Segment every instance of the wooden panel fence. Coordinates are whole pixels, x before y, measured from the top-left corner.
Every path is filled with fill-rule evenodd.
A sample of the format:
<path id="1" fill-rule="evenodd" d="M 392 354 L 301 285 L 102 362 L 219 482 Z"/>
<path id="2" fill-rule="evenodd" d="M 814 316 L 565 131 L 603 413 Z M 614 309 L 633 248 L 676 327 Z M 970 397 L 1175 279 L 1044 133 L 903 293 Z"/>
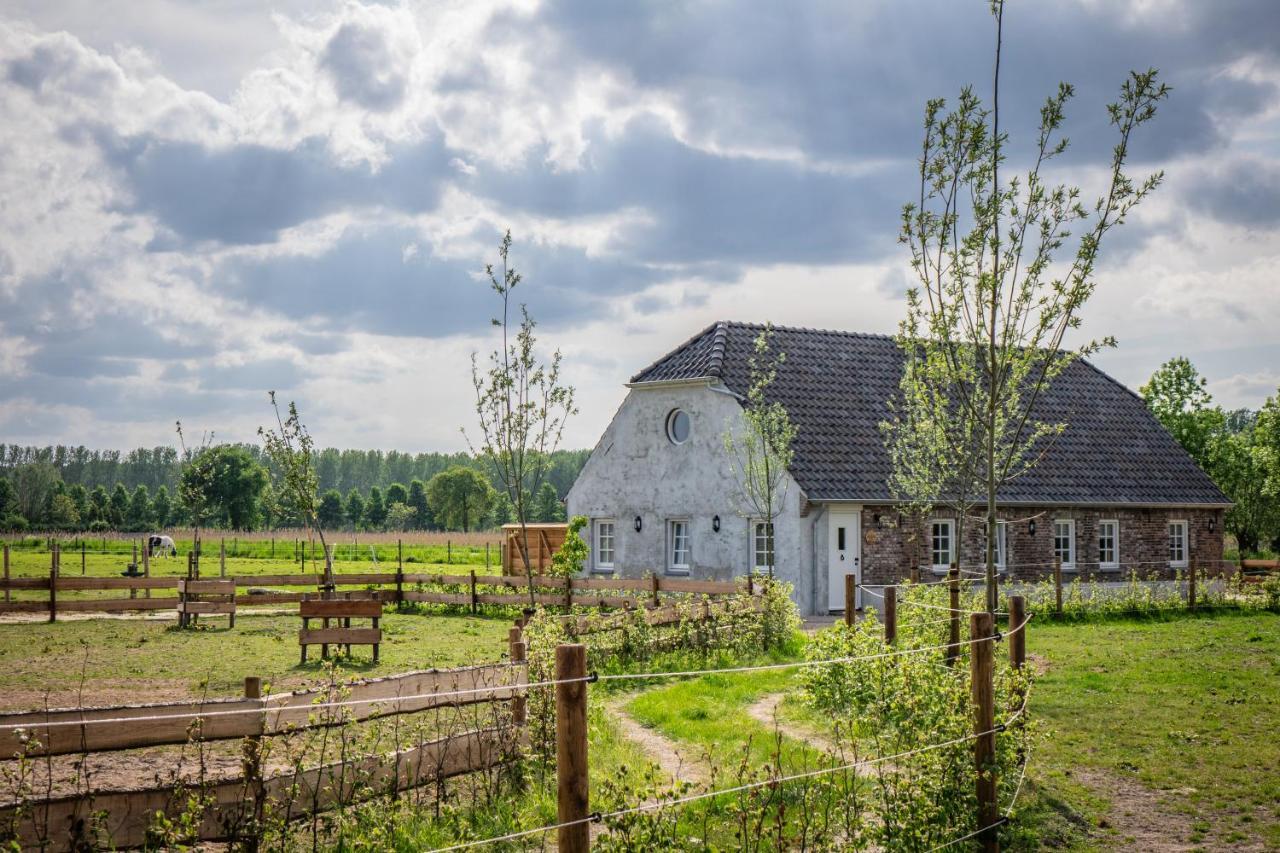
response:
<path id="1" fill-rule="evenodd" d="M 396 715 L 477 704 L 510 703 L 509 722 L 522 723 L 527 667 L 521 662 L 454 669 L 421 671 L 343 685 L 256 698 L 258 679 L 246 679 L 246 698 L 33 712 L 0 715 L 0 727 L 30 724 L 22 730 L 0 728 L 0 757 L 79 754 L 208 741 L 272 736 Z M 497 725 L 468 730 L 381 755 L 367 755 L 300 771 L 263 775 L 255 762 L 246 762 L 246 775 L 190 787 L 209 799 L 198 822 L 201 841 L 243 839 L 264 806 L 288 821 L 365 797 L 390 794 L 491 767 L 514 759 L 523 734 L 514 727 Z M 142 846 L 157 812 L 175 816 L 189 803 L 172 784 L 129 789 L 101 790 L 0 807 L 0 826 L 14 826 L 22 848 L 61 851 L 84 849 L 90 832 L 105 836 L 113 848 Z M 512 637 L 513 658 L 522 658 L 523 638 Z"/>
<path id="2" fill-rule="evenodd" d="M 99 612 L 174 610 L 180 604 L 177 595 L 181 579 L 177 577 L 62 577 L 51 572 L 49 577 L 12 577 L 0 579 L 0 587 L 7 597 L 13 591 L 53 591 L 46 600 L 6 600 L 0 603 L 0 613 L 45 612 Z M 385 603 L 431 603 L 468 607 L 475 613 L 483 606 L 525 606 L 529 605 L 528 576 L 389 572 L 335 574 L 338 588 L 364 588 L 370 597 Z M 709 581 L 653 575 L 640 578 L 571 578 L 534 575 L 534 603 L 551 606 L 626 607 L 644 605 L 658 606 L 665 600 L 691 594 L 723 596 L 752 591 L 757 582 L 748 577 L 734 581 Z M 234 585 L 237 607 L 296 604 L 322 588 L 320 574 L 229 575 L 216 582 Z M 77 598 L 62 594 L 97 591 L 129 592 L 127 598 Z M 171 592 L 175 595 L 150 598 L 134 597 L 138 590 Z M 304 588 L 309 592 L 288 590 Z"/>

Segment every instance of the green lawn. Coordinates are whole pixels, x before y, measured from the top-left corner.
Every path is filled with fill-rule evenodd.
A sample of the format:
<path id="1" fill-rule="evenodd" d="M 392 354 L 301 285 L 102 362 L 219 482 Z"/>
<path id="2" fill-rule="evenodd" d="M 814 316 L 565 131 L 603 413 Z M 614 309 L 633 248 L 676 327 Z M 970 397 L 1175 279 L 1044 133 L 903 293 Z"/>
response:
<path id="1" fill-rule="evenodd" d="M 75 704 L 83 674 L 85 704 L 146 701 L 184 697 L 237 695 L 247 674 L 263 676 L 276 690 L 296 687 L 323 678 L 323 665 L 316 660 L 320 649 L 312 649 L 312 660 L 300 667 L 297 637 L 301 619 L 294 615 L 259 616 L 239 614 L 234 629 L 226 629 L 226 619 L 212 618 L 198 630 L 176 630 L 174 620 L 99 619 L 0 625 L 0 705 L 9 710 L 41 706 L 46 691 L 53 706 Z M 509 618 L 387 613 L 383 617 L 384 640 L 378 665 L 372 665 L 369 647 L 354 647 L 352 659 L 339 664 L 353 674 L 384 675 L 419 669 L 498 661 L 505 650 Z"/>
<path id="2" fill-rule="evenodd" d="M 1017 820 L 1010 832 L 1011 849 L 1109 850 L 1127 842 L 1125 813 L 1146 808 L 1148 821 L 1185 844 L 1220 850 L 1247 841 L 1267 849 L 1280 849 L 1280 672 L 1280 616 L 1268 613 L 1180 617 L 1170 621 L 1124 621 L 1062 625 L 1033 623 L 1027 649 L 1048 670 L 1037 682 L 1030 707 L 1050 731 L 1032 758 Z M 745 709 L 768 693 L 786 693 L 779 717 L 792 731 L 820 728 L 820 722 L 804 705 L 797 684 L 789 671 L 707 677 L 656 688 L 629 700 L 627 712 L 687 749 L 690 759 L 709 753 L 717 760 L 734 761 L 749 740 L 757 761 L 772 747 L 769 727 L 748 715 Z M 1125 799 L 1132 790 L 1142 790 L 1151 802 L 1144 804 Z M 783 749 L 798 755 L 803 747 L 789 739 Z M 1176 815 L 1177 821 L 1161 821 L 1161 815 Z"/>
<path id="3" fill-rule="evenodd" d="M 1280 644 L 1280 614 L 1259 613 L 1176 619 L 1168 622 L 1119 622 L 1070 626 L 1035 625 L 1028 638 L 1028 652 L 1047 658 L 1049 669 L 1037 684 L 1031 706 L 1054 732 L 1034 756 L 1030 774 L 1038 789 L 1028 802 L 1030 818 L 1051 834 L 1071 838 L 1069 807 L 1095 827 L 1107 819 L 1108 791 L 1081 783 L 1080 768 L 1095 772 L 1084 776 L 1095 782 L 1097 774 L 1135 782 L 1156 793 L 1161 808 L 1191 817 L 1192 831 L 1186 842 L 1203 844 L 1206 849 L 1222 849 L 1248 838 L 1280 850 Z M 1120 835 L 1110 830 L 1084 847 L 1111 848 Z"/>

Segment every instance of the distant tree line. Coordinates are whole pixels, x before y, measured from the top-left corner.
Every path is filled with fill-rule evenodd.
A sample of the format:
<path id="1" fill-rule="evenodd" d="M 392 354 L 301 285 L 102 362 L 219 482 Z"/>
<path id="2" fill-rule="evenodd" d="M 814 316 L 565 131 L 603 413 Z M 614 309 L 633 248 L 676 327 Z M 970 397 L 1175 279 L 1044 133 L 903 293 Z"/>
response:
<path id="1" fill-rule="evenodd" d="M 188 454 L 205 464 L 195 465 L 172 448 L 133 451 L 121 459 L 119 453 L 84 452 L 82 448 L 4 448 L 4 463 L 0 467 L 0 530 L 53 529 L 72 531 L 141 531 L 192 524 L 192 514 L 179 495 L 198 494 L 207 507 L 204 522 L 218 528 L 250 531 L 300 526 L 299 513 L 273 489 L 269 462 L 256 446 L 223 444 Z M 506 492 L 497 490 L 476 461 L 465 454 L 418 454 L 324 450 L 315 454 L 318 471 L 325 471 L 325 460 L 331 460 L 327 480 L 322 472 L 319 523 L 330 530 L 477 530 L 512 522 L 514 512 Z M 563 496 L 585 461 L 586 451 L 561 451 L 550 458 L 551 477 L 537 490 L 530 520 L 564 521 Z M 67 477 L 99 476 L 112 466 L 103 459 L 114 459 L 115 471 L 132 475 L 135 480 L 88 484 Z M 387 479 L 391 470 L 431 471 L 430 476 L 410 476 L 404 481 Z M 334 483 L 359 482 L 359 471 L 370 478 L 370 486 L 341 489 Z M 180 488 L 185 477 L 196 491 Z"/>
<path id="2" fill-rule="evenodd" d="M 100 485 L 109 491 L 121 483 L 130 494 L 140 484 L 154 494 L 163 484 L 171 494 L 175 492 L 185 459 L 177 448 L 170 446 L 135 449 L 127 452 L 58 445 L 41 447 L 0 444 L 0 476 L 11 475 L 17 467 L 33 463 L 49 463 L 67 486 L 80 485 L 91 491 Z M 468 453 L 407 453 L 396 451 L 326 449 L 314 452 L 314 462 L 321 492 L 334 488 L 345 495 L 353 489 L 367 495 L 374 486 L 384 491 L 395 483 L 407 484 L 417 479 L 427 482 L 438 473 L 455 466 L 463 466 L 488 474 L 488 467 Z M 547 479 L 560 495 L 564 495 L 585 463 L 589 450 L 559 450 L 549 455 Z M 271 468 L 258 445 L 242 445 L 254 460 Z"/>

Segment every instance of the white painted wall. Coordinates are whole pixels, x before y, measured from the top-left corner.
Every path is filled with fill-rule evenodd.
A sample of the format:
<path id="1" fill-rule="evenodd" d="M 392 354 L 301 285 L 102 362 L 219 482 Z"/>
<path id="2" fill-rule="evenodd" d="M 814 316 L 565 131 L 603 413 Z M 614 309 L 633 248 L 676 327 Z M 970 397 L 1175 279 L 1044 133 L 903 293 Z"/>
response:
<path id="1" fill-rule="evenodd" d="M 706 579 L 728 579 L 746 574 L 751 566 L 751 545 L 749 520 L 740 515 L 736 483 L 722 437 L 729 424 L 741 424 L 742 409 L 735 397 L 702 385 L 643 387 L 632 389 L 609 425 L 566 498 L 568 514 L 611 519 L 616 521 L 615 574 L 631 578 L 667 569 L 667 519 L 686 518 L 690 521 L 692 548 L 690 577 Z M 800 489 L 793 480 L 788 485 L 783 511 L 775 521 L 776 575 L 796 586 L 795 598 L 803 613 L 813 612 L 812 518 L 799 518 Z M 665 426 L 668 413 L 678 406 L 692 417 L 690 440 L 678 446 L 668 441 Z M 637 514 L 642 518 L 642 531 L 636 534 L 633 524 Z M 714 532 L 711 519 L 720 515 L 721 531 Z"/>

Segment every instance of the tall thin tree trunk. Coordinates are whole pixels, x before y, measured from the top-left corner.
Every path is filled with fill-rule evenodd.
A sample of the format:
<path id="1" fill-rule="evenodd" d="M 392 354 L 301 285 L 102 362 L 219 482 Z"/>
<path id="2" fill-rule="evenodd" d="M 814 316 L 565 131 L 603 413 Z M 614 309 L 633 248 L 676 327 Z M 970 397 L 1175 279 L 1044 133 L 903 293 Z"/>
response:
<path id="1" fill-rule="evenodd" d="M 992 159 L 993 163 L 992 196 L 994 202 L 992 212 L 992 279 L 990 283 L 989 330 L 989 358 L 987 368 L 988 400 L 987 452 L 987 527 L 985 565 L 987 610 L 994 615 L 998 607 L 997 573 L 995 564 L 996 508 L 995 432 L 997 420 L 996 401 L 999 379 L 997 367 L 998 355 L 996 336 L 1000 303 L 1000 214 L 1002 202 L 998 174 L 1001 147 L 999 137 L 999 80 L 1002 34 L 1003 0 L 998 0 L 995 9 L 997 24 L 997 36 L 993 85 L 993 135 Z"/>

